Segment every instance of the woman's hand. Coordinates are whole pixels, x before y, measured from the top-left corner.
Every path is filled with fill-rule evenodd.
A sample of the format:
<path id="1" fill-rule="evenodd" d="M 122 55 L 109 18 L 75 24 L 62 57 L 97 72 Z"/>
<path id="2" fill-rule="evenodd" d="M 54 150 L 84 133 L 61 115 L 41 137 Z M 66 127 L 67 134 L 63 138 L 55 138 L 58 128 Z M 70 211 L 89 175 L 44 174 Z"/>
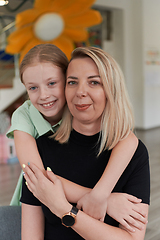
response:
<path id="1" fill-rule="evenodd" d="M 107 209 L 107 214 L 109 215 L 117 221 L 123 226 L 120 228 L 123 228 L 129 231 L 134 232 L 136 228 L 140 230 L 142 230 L 145 226 L 143 225 L 147 224 L 147 217 L 145 213 L 141 209 L 140 204 L 141 206 L 141 200 L 131 195 L 123 193 L 111 193 L 107 201 L 108 206 Z"/>
<path id="2" fill-rule="evenodd" d="M 40 169 L 38 169 L 35 165 L 31 163 L 30 165 L 23 165 L 24 176 L 26 180 L 26 183 L 28 188 L 33 194 L 36 198 L 37 198 L 45 205 L 56 215 L 61 218 L 63 215 L 65 213 L 71 209 L 71 204 L 67 201 L 61 182 L 52 171 L 48 167 L 47 176 L 47 177 L 42 173 Z"/>

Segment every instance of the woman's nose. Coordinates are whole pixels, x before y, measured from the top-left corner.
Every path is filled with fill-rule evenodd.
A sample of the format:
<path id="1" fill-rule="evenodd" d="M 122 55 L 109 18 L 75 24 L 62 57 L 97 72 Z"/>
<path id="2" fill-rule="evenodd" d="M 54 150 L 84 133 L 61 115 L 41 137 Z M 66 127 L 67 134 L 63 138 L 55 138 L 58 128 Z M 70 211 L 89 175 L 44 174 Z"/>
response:
<path id="1" fill-rule="evenodd" d="M 85 97 L 87 95 L 87 91 L 86 86 L 83 82 L 82 84 L 79 84 L 77 90 L 77 96 L 81 98 L 81 97 Z"/>

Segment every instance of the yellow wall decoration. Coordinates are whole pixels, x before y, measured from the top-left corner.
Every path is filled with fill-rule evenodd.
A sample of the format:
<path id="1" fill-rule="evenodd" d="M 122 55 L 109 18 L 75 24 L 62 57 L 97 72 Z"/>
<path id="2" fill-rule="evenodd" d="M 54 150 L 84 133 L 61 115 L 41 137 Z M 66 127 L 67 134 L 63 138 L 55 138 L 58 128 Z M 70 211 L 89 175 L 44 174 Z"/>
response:
<path id="1" fill-rule="evenodd" d="M 35 0 L 33 8 L 29 9 L 17 14 L 16 19 L 16 30 L 10 34 L 7 40 L 8 44 L 6 48 L 6 52 L 12 54 L 20 53 L 20 62 L 24 56 L 30 49 L 36 45 L 44 43 L 50 43 L 55 45 L 61 49 L 67 56 L 69 59 L 74 46 L 74 42 L 86 41 L 88 37 L 87 27 L 90 27 L 101 23 L 102 18 L 99 12 L 90 8 L 95 1 L 96 0 Z"/>

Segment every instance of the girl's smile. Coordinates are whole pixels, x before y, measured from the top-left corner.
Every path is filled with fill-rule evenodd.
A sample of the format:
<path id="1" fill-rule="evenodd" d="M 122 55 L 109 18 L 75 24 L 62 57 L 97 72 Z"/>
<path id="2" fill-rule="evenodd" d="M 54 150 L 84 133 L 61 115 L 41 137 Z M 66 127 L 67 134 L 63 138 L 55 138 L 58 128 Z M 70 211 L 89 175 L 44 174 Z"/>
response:
<path id="1" fill-rule="evenodd" d="M 53 107 L 53 106 L 56 102 L 56 100 L 48 103 L 43 104 L 39 104 L 45 108 L 45 109 L 49 109 Z"/>

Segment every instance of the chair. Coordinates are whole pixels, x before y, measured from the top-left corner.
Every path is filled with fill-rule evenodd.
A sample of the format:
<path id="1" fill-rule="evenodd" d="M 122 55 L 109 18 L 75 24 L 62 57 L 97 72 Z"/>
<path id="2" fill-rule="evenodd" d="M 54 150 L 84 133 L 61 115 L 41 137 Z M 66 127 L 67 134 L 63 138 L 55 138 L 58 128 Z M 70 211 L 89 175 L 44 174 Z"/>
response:
<path id="1" fill-rule="evenodd" d="M 0 239 L 3 240 L 21 240 L 21 207 L 19 206 L 0 206 Z"/>

